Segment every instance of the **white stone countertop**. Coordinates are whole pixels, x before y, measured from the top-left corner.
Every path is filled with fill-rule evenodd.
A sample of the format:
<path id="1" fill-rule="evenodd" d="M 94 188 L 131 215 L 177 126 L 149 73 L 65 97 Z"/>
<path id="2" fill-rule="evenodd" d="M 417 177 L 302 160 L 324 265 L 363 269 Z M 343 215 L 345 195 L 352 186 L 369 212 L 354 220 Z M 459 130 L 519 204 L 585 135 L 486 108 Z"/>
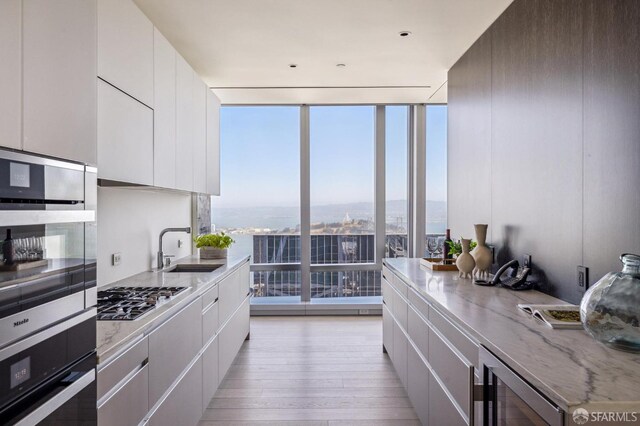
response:
<path id="1" fill-rule="evenodd" d="M 557 304 L 566 302 L 537 291 L 513 291 L 502 288 L 477 286 L 469 279 L 459 278 L 456 272 L 436 272 L 421 266 L 418 259 L 384 259 L 384 264 L 451 321 L 487 348 L 565 411 L 571 412 L 580 406 L 591 411 L 640 411 L 640 354 L 633 354 L 611 349 L 595 341 L 584 330 L 565 330 L 551 329 L 517 308 L 518 303 Z"/>
<path id="2" fill-rule="evenodd" d="M 97 321 L 97 347 L 98 363 L 102 363 L 116 353 L 126 344 L 151 332 L 183 307 L 187 305 L 242 265 L 249 261 L 249 256 L 239 256 L 216 260 L 200 260 L 196 254 L 175 261 L 173 265 L 180 264 L 221 264 L 222 266 L 209 273 L 198 273 L 166 272 L 154 270 L 140 273 L 130 277 L 99 288 L 99 290 L 120 286 L 129 287 L 187 287 L 190 288 L 138 319 L 129 321 Z M 168 266 L 167 271 L 173 268 Z"/>

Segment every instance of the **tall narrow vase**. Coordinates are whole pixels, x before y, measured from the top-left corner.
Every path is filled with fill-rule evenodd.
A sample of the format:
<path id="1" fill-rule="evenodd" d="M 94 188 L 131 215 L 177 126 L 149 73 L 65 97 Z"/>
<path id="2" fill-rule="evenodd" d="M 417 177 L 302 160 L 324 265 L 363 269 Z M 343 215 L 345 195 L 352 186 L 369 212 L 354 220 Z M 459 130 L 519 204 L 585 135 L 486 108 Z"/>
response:
<path id="1" fill-rule="evenodd" d="M 456 261 L 456 265 L 459 271 L 459 276 L 463 278 L 471 278 L 471 274 L 475 266 L 475 262 L 469 251 L 470 247 L 471 240 L 467 239 L 461 239 L 462 253 L 457 257 Z"/>
<path id="2" fill-rule="evenodd" d="M 486 245 L 486 240 L 488 224 L 475 224 L 474 226 L 476 235 L 477 245 L 475 249 L 471 253 L 475 261 L 475 268 L 473 272 L 473 275 L 478 278 L 484 278 L 488 276 L 492 262 L 492 257 L 491 250 Z"/>

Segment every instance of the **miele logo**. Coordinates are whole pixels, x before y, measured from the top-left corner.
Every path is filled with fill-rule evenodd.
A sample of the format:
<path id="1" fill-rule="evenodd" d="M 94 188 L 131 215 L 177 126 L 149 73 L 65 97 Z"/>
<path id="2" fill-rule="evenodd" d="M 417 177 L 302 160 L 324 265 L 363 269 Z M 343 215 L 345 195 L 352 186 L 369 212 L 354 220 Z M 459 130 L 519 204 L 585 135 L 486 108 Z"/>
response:
<path id="1" fill-rule="evenodd" d="M 25 324 L 29 322 L 29 320 L 28 318 L 24 318 L 24 319 L 14 322 L 13 325 L 15 327 Z"/>

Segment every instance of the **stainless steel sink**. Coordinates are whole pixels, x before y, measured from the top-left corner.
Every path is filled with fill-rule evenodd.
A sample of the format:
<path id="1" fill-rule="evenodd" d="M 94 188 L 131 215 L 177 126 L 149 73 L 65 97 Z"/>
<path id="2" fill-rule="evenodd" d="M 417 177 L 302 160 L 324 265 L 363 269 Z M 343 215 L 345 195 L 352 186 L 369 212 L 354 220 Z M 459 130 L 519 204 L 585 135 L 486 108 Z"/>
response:
<path id="1" fill-rule="evenodd" d="M 224 265 L 218 264 L 178 264 L 171 269 L 164 272 L 171 273 L 208 273 L 213 271 L 219 268 Z"/>

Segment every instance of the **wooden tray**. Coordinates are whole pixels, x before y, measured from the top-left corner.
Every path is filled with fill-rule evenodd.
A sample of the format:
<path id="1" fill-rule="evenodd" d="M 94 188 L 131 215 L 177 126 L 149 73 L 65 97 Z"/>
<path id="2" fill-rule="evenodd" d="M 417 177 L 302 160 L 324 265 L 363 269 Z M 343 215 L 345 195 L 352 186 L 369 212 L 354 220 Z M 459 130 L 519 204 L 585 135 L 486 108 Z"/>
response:
<path id="1" fill-rule="evenodd" d="M 435 271 L 459 271 L 455 263 L 455 260 L 451 259 L 447 259 L 446 263 L 440 258 L 421 258 L 420 263 L 424 266 Z"/>
<path id="2" fill-rule="evenodd" d="M 0 271 L 19 271 L 34 268 L 46 266 L 48 265 L 48 262 L 45 258 L 40 260 L 32 261 L 27 261 L 15 262 L 14 264 L 8 265 L 4 264 L 0 264 Z"/>

